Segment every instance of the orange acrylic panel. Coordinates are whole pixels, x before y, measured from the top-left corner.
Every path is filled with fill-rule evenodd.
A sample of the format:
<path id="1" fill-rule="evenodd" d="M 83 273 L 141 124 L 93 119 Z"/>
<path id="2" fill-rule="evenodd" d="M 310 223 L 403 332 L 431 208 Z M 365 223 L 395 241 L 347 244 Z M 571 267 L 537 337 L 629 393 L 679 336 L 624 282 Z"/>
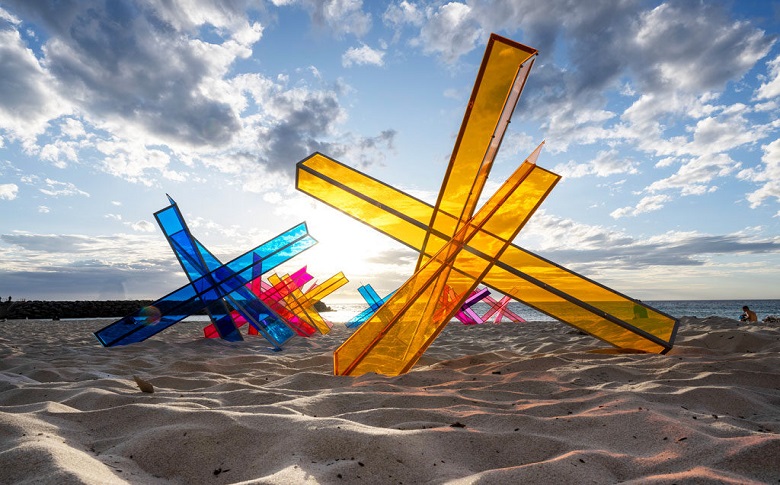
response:
<path id="1" fill-rule="evenodd" d="M 678 323 L 674 318 L 658 311 L 644 303 L 630 298 L 518 246 L 510 245 L 501 257 L 499 263 L 488 272 L 483 283 L 500 292 L 511 296 L 521 302 L 617 347 L 663 353 L 671 349 Z M 372 227 L 417 251 L 421 251 L 434 208 L 426 203 L 319 153 L 315 153 L 297 164 L 297 188 L 315 198 Z M 431 231 L 431 238 L 438 238 L 441 245 L 448 240 L 445 233 Z M 635 318 L 635 308 L 643 308 L 647 318 Z M 442 211 L 443 216 L 455 217 Z"/>
<path id="2" fill-rule="evenodd" d="M 508 179 L 474 217 L 469 221 L 400 288 L 392 296 L 377 312 L 334 352 L 334 373 L 338 375 L 359 375 L 369 372 L 396 375 L 406 372 L 417 362 L 425 350 L 458 310 L 559 179 L 557 175 L 526 162 Z M 451 289 L 457 298 L 446 298 L 446 292 Z M 469 248 L 481 248 L 477 255 Z"/>
<path id="3" fill-rule="evenodd" d="M 439 194 L 432 217 L 427 221 L 429 226 L 418 261 L 417 269 L 425 262 L 427 255 L 436 252 L 472 216 L 513 111 L 521 94 L 537 51 L 531 48 L 502 37 L 491 34 L 472 92 Z M 430 237 L 433 230 L 446 235 L 445 239 Z"/>

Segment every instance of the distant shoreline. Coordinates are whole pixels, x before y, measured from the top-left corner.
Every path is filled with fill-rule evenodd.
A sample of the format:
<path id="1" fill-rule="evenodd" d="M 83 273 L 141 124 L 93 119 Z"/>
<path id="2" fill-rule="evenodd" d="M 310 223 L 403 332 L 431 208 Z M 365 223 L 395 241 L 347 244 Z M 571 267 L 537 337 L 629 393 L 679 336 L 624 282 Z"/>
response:
<path id="1" fill-rule="evenodd" d="M 154 300 L 133 300 L 55 301 L 27 300 L 23 301 L 6 301 L 0 302 L 0 320 L 39 319 L 119 318 L 134 313 L 143 307 L 151 305 Z M 314 307 L 319 311 L 329 311 L 330 307 L 319 301 Z M 198 315 L 206 315 L 205 309 L 193 314 Z"/>

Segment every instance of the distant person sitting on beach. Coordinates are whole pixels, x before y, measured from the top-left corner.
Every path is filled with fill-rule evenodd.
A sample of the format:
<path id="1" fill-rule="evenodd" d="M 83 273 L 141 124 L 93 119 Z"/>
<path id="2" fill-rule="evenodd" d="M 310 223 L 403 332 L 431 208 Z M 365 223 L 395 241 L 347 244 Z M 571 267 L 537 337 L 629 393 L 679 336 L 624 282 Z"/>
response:
<path id="1" fill-rule="evenodd" d="M 756 313 L 751 310 L 750 310 L 748 306 L 743 306 L 743 313 L 740 317 L 740 321 L 747 322 L 757 322 L 757 317 Z"/>

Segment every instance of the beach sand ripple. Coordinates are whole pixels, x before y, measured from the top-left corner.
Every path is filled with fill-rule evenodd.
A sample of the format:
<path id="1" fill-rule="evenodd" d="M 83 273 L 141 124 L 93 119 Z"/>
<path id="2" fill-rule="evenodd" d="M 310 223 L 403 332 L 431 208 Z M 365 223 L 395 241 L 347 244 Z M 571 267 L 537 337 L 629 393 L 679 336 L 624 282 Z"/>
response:
<path id="1" fill-rule="evenodd" d="M 332 376 L 332 352 L 350 333 L 338 323 L 329 336 L 293 339 L 284 352 L 274 352 L 258 337 L 235 343 L 200 338 L 200 322 L 182 322 L 151 340 L 126 347 L 103 349 L 90 333 L 110 320 L 0 322 L 0 483 L 189 483 L 458 483 L 779 483 L 780 467 L 780 328 L 772 325 L 740 325 L 732 319 L 684 317 L 674 349 L 666 355 L 624 353 L 605 350 L 603 344 L 564 325 L 553 322 L 447 327 L 410 374 L 394 377 L 369 374 L 355 378 Z M 153 385 L 153 392 L 142 392 L 133 376 Z"/>

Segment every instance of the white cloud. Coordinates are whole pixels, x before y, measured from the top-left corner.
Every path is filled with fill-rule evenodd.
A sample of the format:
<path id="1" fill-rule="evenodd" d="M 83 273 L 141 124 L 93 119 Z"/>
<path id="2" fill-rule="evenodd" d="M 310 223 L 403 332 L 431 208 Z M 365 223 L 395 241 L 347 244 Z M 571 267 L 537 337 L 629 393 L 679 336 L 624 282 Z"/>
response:
<path id="1" fill-rule="evenodd" d="M 422 25 L 425 17 L 423 12 L 413 3 L 404 0 L 399 3 L 389 5 L 383 16 L 384 22 L 397 28 L 407 24 L 418 26 Z"/>
<path id="2" fill-rule="evenodd" d="M 0 199 L 7 200 L 13 200 L 17 198 L 19 187 L 15 184 L 0 184 Z"/>
<path id="3" fill-rule="evenodd" d="M 78 151 L 80 147 L 78 142 L 70 142 L 62 140 L 56 140 L 51 143 L 42 146 L 38 153 L 39 159 L 51 162 L 53 166 L 60 168 L 64 168 L 68 166 L 68 162 L 74 162 L 78 160 Z"/>
<path id="4" fill-rule="evenodd" d="M 453 63 L 461 56 L 473 50 L 484 37 L 484 32 L 476 21 L 471 17 L 471 7 L 461 3 L 451 2 L 441 6 L 437 10 L 430 12 L 426 23 L 421 27 L 419 37 L 414 40 L 412 44 L 422 48 L 423 52 L 439 55 L 447 63 Z"/>
<path id="5" fill-rule="evenodd" d="M 371 65 L 380 66 L 384 65 L 383 57 L 385 53 L 382 51 L 373 49 L 365 44 L 358 48 L 350 48 L 342 55 L 342 65 L 345 67 L 351 67 L 353 64 L 358 65 Z"/>
<path id="6" fill-rule="evenodd" d="M 750 108 L 741 103 L 722 105 L 714 104 L 717 98 L 708 93 L 697 97 L 673 95 L 663 99 L 652 96 L 643 96 L 627 109 L 622 118 L 623 122 L 616 131 L 623 139 L 635 141 L 638 149 L 664 158 L 655 164 L 658 169 L 679 164 L 678 172 L 651 183 L 645 190 L 651 192 L 672 189 L 679 190 L 681 195 L 698 195 L 711 192 L 717 188 L 710 184 L 717 178 L 733 176 L 743 165 L 729 153 L 734 149 L 752 145 L 771 134 L 774 125 L 756 123 L 749 118 Z M 681 133 L 678 126 L 684 127 L 685 131 Z"/>
<path id="7" fill-rule="evenodd" d="M 52 78 L 45 85 L 55 87 L 68 98 L 93 125 L 131 139 L 137 137 L 184 147 L 218 146 L 227 143 L 238 126 L 237 116 L 221 98 L 221 90 L 214 89 L 236 59 L 251 56 L 251 45 L 261 37 L 261 26 L 247 23 L 245 13 L 210 1 L 200 1 L 197 8 L 170 3 L 146 9 L 131 9 L 117 3 L 114 9 L 99 3 L 75 3 L 67 15 L 54 15 L 49 4 L 13 1 L 14 8 L 34 20 L 49 36 L 42 48 L 45 71 L 37 76 L 43 86 L 46 77 Z M 212 43 L 200 40 L 200 26 L 215 26 L 222 38 Z M 36 58 L 28 50 L 27 76 L 35 80 Z"/>
<path id="8" fill-rule="evenodd" d="M 674 157 L 668 157 L 658 161 L 655 165 L 656 168 L 662 168 L 670 166 L 675 163 L 678 159 Z"/>
<path id="9" fill-rule="evenodd" d="M 4 21 L 13 26 L 17 26 L 21 23 L 21 19 L 13 15 L 1 7 L 0 8 L 0 20 Z"/>
<path id="10" fill-rule="evenodd" d="M 764 33 L 746 22 L 729 20 L 722 6 L 706 4 L 681 4 L 664 3 L 650 11 L 641 14 L 636 33 L 636 47 L 642 54 L 633 67 L 642 73 L 644 81 L 651 86 L 665 90 L 671 89 L 694 92 L 721 87 L 729 80 L 740 77 L 768 52 L 772 42 Z"/>
<path id="11" fill-rule="evenodd" d="M 780 109 L 780 104 L 777 100 L 773 100 L 768 102 L 762 103 L 758 103 L 753 106 L 753 109 L 758 112 L 771 112 Z"/>
<path id="12" fill-rule="evenodd" d="M 70 196 L 78 195 L 87 197 L 91 197 L 88 193 L 76 187 L 73 183 L 67 182 L 61 182 L 47 178 L 45 181 L 47 188 L 39 188 L 40 192 L 53 197 Z"/>
<path id="13" fill-rule="evenodd" d="M 169 0 L 162 2 L 150 2 L 155 14 L 178 31 L 191 31 L 205 24 L 213 25 L 218 28 L 220 33 L 229 35 L 247 25 L 243 9 L 247 6 L 244 1 L 222 2 L 210 0 Z"/>
<path id="14" fill-rule="evenodd" d="M 314 24 L 337 34 L 351 34 L 360 37 L 368 33 L 371 27 L 371 15 L 363 11 L 363 0 L 273 0 L 273 4 L 288 6 L 298 4 L 302 4 L 309 13 Z"/>
<path id="15" fill-rule="evenodd" d="M 73 118 L 65 118 L 60 125 L 60 128 L 63 135 L 73 139 L 77 139 L 86 136 L 86 129 L 81 121 Z"/>
<path id="16" fill-rule="evenodd" d="M 46 206 L 42 205 L 38 207 L 38 212 L 43 214 L 48 213 L 50 212 L 50 208 Z"/>
<path id="17" fill-rule="evenodd" d="M 115 140 L 98 142 L 94 147 L 105 156 L 101 162 L 101 167 L 106 173 L 148 186 L 153 185 L 158 175 L 167 172 L 170 159 L 168 154 L 158 149 L 151 149 L 141 144 Z"/>
<path id="18" fill-rule="evenodd" d="M 760 100 L 773 98 L 780 95 L 780 54 L 774 59 L 767 63 L 769 79 L 766 82 L 762 83 L 756 91 L 755 98 Z"/>
<path id="19" fill-rule="evenodd" d="M 759 184 L 759 188 L 753 192 L 749 193 L 746 197 L 752 208 L 759 207 L 765 200 L 773 198 L 780 201 L 780 138 L 762 147 L 764 151 L 762 158 L 763 167 L 751 169 L 747 169 L 739 173 L 740 178 Z"/>
<path id="20" fill-rule="evenodd" d="M 695 155 L 710 155 L 727 151 L 740 146 L 752 143 L 766 136 L 768 127 L 759 125 L 753 124 L 739 114 L 731 116 L 726 112 L 726 116 L 714 117 L 709 117 L 699 120 L 693 128 L 693 140 L 688 144 L 681 147 L 679 153 Z"/>
<path id="21" fill-rule="evenodd" d="M 596 249 L 602 247 L 614 247 L 629 244 L 634 241 L 623 232 L 596 225 L 587 224 L 570 219 L 548 214 L 544 209 L 540 209 L 533 216 L 520 234 L 521 245 L 531 247 L 541 251 L 546 251 L 558 249 L 569 250 L 579 249 L 584 250 Z"/>
<path id="22" fill-rule="evenodd" d="M 57 82 L 41 65 L 32 51 L 25 46 L 18 31 L 12 28 L 0 25 L 0 63 L 3 67 L 2 82 L 0 82 L 0 131 L 6 130 L 10 138 L 20 138 L 30 145 L 36 136 L 44 132 L 51 120 L 67 112 L 69 108 L 57 92 Z"/>
<path id="23" fill-rule="evenodd" d="M 134 223 L 130 223 L 129 226 L 135 231 L 148 233 L 156 231 L 156 226 L 150 222 L 143 220 Z"/>
<path id="24" fill-rule="evenodd" d="M 634 208 L 630 206 L 617 209 L 609 214 L 615 219 L 630 216 L 636 216 L 640 214 L 659 210 L 664 207 L 665 203 L 671 200 L 670 196 L 663 194 L 644 196 L 637 204 Z"/>
<path id="25" fill-rule="evenodd" d="M 591 108 L 578 102 L 558 103 L 555 110 L 550 112 L 546 120 L 542 121 L 542 126 L 546 133 L 545 136 L 551 141 L 547 144 L 552 153 L 566 151 L 569 145 L 577 143 L 582 144 L 591 144 L 616 137 L 612 130 L 605 127 L 606 122 L 615 118 L 614 113 L 598 108 Z"/>
<path id="26" fill-rule="evenodd" d="M 574 161 L 570 161 L 565 164 L 560 164 L 554 167 L 553 171 L 565 178 L 578 178 L 590 175 L 594 175 L 598 177 L 605 177 L 622 173 L 634 174 L 638 173 L 637 162 L 632 160 L 620 157 L 616 150 L 600 151 L 594 160 L 583 163 L 578 163 Z"/>
<path id="27" fill-rule="evenodd" d="M 281 193 L 277 192 L 265 192 L 262 197 L 264 201 L 270 203 L 268 204 L 277 205 L 285 201 L 284 197 Z"/>
<path id="28" fill-rule="evenodd" d="M 704 193 L 710 189 L 709 183 L 718 177 L 723 177 L 735 173 L 740 168 L 741 164 L 735 161 L 728 155 L 723 153 L 712 155 L 706 155 L 694 158 L 687 162 L 683 163 L 676 173 L 668 177 L 655 181 L 645 189 L 650 192 L 656 192 L 669 189 L 679 189 L 683 195 L 691 195 Z"/>

